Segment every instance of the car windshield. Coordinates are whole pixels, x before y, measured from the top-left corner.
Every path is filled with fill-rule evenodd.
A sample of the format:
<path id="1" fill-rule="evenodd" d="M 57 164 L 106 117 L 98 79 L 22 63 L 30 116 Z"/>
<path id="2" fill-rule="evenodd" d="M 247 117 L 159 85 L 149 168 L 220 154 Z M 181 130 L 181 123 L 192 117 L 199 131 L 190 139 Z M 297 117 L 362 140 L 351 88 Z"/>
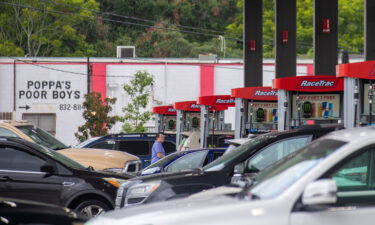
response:
<path id="1" fill-rule="evenodd" d="M 142 174 L 149 174 L 154 173 L 157 168 L 161 168 L 170 161 L 177 157 L 177 156 L 182 153 L 178 152 L 177 153 L 173 153 L 168 155 L 154 163 L 150 165 L 142 170 Z"/>
<path id="2" fill-rule="evenodd" d="M 33 144 L 36 149 L 44 154 L 49 156 L 55 160 L 68 167 L 78 169 L 83 169 L 81 170 L 87 169 L 86 167 L 75 161 L 63 155 L 58 152 L 41 145 Z"/>
<path id="3" fill-rule="evenodd" d="M 280 194 L 292 185 L 306 173 L 331 154 L 346 144 L 346 142 L 329 139 L 321 139 L 310 144 L 291 154 L 278 162 L 263 170 L 254 178 L 255 185 L 251 190 L 251 194 L 262 199 L 272 198 Z"/>
<path id="4" fill-rule="evenodd" d="M 90 138 L 86 140 L 75 146 L 77 148 L 84 148 L 84 146 L 88 145 L 86 144 L 90 144 L 90 143 L 95 141 L 99 139 L 100 138 L 102 137 L 92 137 L 94 138 Z"/>
<path id="5" fill-rule="evenodd" d="M 204 167 L 203 168 L 204 171 L 219 171 L 223 169 L 227 165 L 235 159 L 240 156 L 249 149 L 251 149 L 258 145 L 258 144 L 263 142 L 269 139 L 274 137 L 274 135 L 270 134 L 264 134 L 266 135 L 261 135 L 256 138 L 252 139 L 236 148 L 236 149 L 224 155 L 218 159 L 212 162 Z"/>
<path id="6" fill-rule="evenodd" d="M 29 126 L 17 126 L 18 129 L 28 136 L 38 144 L 54 150 L 58 150 L 68 148 L 68 147 L 58 140 L 53 136 L 47 132 L 39 128 L 35 128 L 35 127 L 31 125 Z"/>

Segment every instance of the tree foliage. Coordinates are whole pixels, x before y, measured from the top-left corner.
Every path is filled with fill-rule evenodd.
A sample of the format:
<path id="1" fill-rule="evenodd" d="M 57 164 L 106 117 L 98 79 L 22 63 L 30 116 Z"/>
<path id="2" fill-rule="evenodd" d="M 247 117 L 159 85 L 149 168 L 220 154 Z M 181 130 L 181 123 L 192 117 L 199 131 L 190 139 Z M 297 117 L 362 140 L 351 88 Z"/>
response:
<path id="1" fill-rule="evenodd" d="M 103 136 L 108 134 L 108 132 L 119 119 L 117 116 L 111 116 L 109 115 L 112 110 L 112 106 L 116 103 L 116 98 L 105 98 L 103 103 L 101 94 L 98 92 L 92 92 L 84 96 L 85 100 L 83 104 L 84 108 L 83 116 L 85 120 L 85 124 L 79 127 L 78 128 L 78 132 L 75 133 L 76 138 L 81 142 L 86 140 L 91 137 Z"/>
<path id="2" fill-rule="evenodd" d="M 341 50 L 345 50 L 353 52 L 363 52 L 363 0 L 339 0 L 339 47 Z M 297 0 L 297 52 L 300 57 L 312 57 L 313 51 L 313 0 Z M 274 0 L 263 0 L 264 7 L 263 11 L 264 15 L 263 27 L 264 37 L 264 57 L 269 58 L 274 57 L 274 33 L 275 29 L 274 16 Z M 227 31 L 241 35 L 243 32 L 243 0 L 236 0 L 237 9 L 235 21 L 227 26 Z"/>
<path id="3" fill-rule="evenodd" d="M 7 0 L 12 5 L 0 5 L 1 14 L 0 15 L 0 40 L 2 44 L 0 46 L 0 55 L 13 55 L 44 56 L 85 56 L 94 54 L 93 45 L 86 42 L 86 35 L 85 35 L 87 23 L 90 23 L 88 18 L 81 16 L 93 16 L 93 13 L 88 11 L 74 8 L 67 9 L 67 5 L 74 7 L 81 7 L 91 9 L 99 9 L 98 3 L 94 0 L 60 0 L 56 1 L 34 0 Z M 67 14 L 56 13 L 56 11 L 65 13 Z"/>
<path id="4" fill-rule="evenodd" d="M 151 119 L 151 112 L 146 110 L 150 97 L 151 87 L 154 81 L 152 76 L 147 72 L 145 71 L 138 71 L 134 76 L 134 77 L 129 84 L 125 84 L 123 87 L 125 91 L 129 95 L 130 100 L 126 107 L 123 108 L 123 112 L 126 114 L 122 117 L 122 122 L 124 122 L 123 128 L 124 132 L 129 133 L 142 133 L 146 132 L 145 123 Z"/>

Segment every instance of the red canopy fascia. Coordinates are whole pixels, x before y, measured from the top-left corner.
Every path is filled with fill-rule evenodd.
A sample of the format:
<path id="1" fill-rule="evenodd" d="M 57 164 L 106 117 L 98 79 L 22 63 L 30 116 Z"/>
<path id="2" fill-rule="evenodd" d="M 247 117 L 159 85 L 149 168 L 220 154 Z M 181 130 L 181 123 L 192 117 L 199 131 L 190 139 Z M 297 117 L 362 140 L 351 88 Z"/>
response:
<path id="1" fill-rule="evenodd" d="M 273 87 L 247 87 L 243 88 L 236 88 L 231 90 L 231 96 L 235 98 L 247 99 L 251 100 L 264 101 L 277 101 L 278 99 L 278 92 L 277 90 L 272 88 Z"/>
<path id="2" fill-rule="evenodd" d="M 365 61 L 363 62 L 351 63 L 345 64 L 341 64 L 336 66 L 336 71 L 337 77 L 347 77 L 363 79 L 375 79 L 375 61 Z"/>
<path id="3" fill-rule="evenodd" d="M 344 89 L 344 81 L 342 78 L 338 78 L 334 76 L 298 76 L 294 77 L 289 77 L 274 79 L 273 82 L 273 89 L 283 90 L 303 92 L 342 92 Z"/>
<path id="4" fill-rule="evenodd" d="M 165 115 L 175 115 L 177 114 L 175 109 L 171 105 L 169 106 L 156 106 L 152 108 L 152 112 L 156 114 Z"/>

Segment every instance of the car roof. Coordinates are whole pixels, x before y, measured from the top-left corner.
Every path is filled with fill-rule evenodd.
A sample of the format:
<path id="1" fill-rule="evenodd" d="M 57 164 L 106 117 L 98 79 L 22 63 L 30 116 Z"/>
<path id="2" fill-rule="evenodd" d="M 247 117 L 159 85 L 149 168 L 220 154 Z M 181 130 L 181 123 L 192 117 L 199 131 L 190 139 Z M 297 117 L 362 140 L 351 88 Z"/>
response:
<path id="1" fill-rule="evenodd" d="M 349 143 L 352 142 L 357 142 L 368 141 L 370 137 L 371 138 L 375 138 L 375 127 L 359 127 L 355 128 L 351 128 L 338 131 L 330 133 L 329 134 L 325 136 L 325 138 L 330 139 L 332 139 L 344 141 Z"/>

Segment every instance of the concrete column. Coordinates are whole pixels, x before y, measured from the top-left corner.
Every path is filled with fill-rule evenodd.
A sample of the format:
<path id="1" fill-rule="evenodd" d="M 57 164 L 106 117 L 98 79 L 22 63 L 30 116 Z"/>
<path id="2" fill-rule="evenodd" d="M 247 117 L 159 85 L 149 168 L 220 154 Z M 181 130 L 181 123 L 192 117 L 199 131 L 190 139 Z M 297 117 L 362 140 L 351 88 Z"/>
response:
<path id="1" fill-rule="evenodd" d="M 365 14 L 364 12 L 365 18 L 364 17 L 365 25 L 365 33 L 364 31 L 365 36 L 364 41 L 365 39 L 365 60 L 367 61 L 371 60 L 375 60 L 375 1 L 373 0 L 364 0 L 365 6 Z"/>
<path id="2" fill-rule="evenodd" d="M 181 110 L 175 110 L 177 111 L 176 122 L 176 147 L 178 151 L 178 146 L 180 145 L 181 141 L 182 133 L 184 130 L 183 115 L 183 111 Z"/>
<path id="3" fill-rule="evenodd" d="M 262 0 L 244 0 L 244 40 L 243 44 L 244 54 L 244 87 L 262 86 L 263 82 L 263 27 L 263 5 Z"/>
<path id="4" fill-rule="evenodd" d="M 355 91 L 359 92 L 358 91 L 358 86 L 356 90 L 356 80 L 357 79 L 345 77 L 347 78 L 344 78 L 344 86 L 343 107 L 343 118 L 344 126 L 347 128 L 353 128 L 354 126 L 356 114 L 355 116 Z M 359 112 L 358 108 L 359 108 L 357 104 L 357 112 Z M 358 105 L 358 100 L 357 103 Z M 357 116 L 358 118 L 358 113 Z"/>
<path id="5" fill-rule="evenodd" d="M 235 138 L 242 138 L 244 134 L 244 123 L 245 125 L 244 118 L 244 114 L 243 99 L 239 98 L 236 98 L 235 101 Z"/>
<path id="6" fill-rule="evenodd" d="M 201 111 L 200 132 L 200 147 L 202 148 L 206 148 L 207 146 L 207 138 L 209 130 L 208 127 L 208 113 L 209 107 L 207 106 L 201 105 Z"/>
<path id="7" fill-rule="evenodd" d="M 296 17 L 296 0 L 276 0 L 275 5 L 276 17 L 275 15 L 276 35 L 275 43 L 276 51 L 276 78 L 296 76 Z"/>
<path id="8" fill-rule="evenodd" d="M 315 75 L 329 75 L 336 76 L 336 66 L 338 63 L 338 0 L 314 0 L 314 69 Z"/>
<path id="9" fill-rule="evenodd" d="M 290 126 L 291 111 L 290 108 L 291 103 L 290 100 L 289 91 L 283 90 L 278 90 L 278 131 L 281 131 L 288 130 Z"/>

